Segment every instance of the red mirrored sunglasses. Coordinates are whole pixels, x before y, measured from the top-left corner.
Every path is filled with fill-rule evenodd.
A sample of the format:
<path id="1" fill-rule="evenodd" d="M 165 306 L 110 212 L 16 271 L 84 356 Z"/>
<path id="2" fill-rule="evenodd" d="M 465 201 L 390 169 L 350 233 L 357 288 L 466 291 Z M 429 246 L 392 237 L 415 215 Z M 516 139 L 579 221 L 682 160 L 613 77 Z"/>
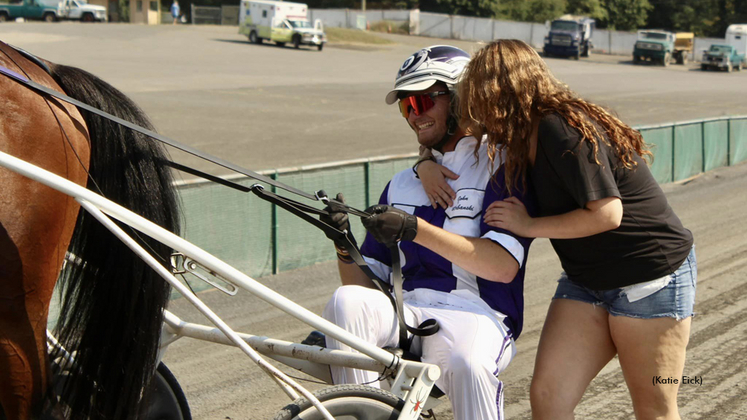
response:
<path id="1" fill-rule="evenodd" d="M 435 104 L 435 98 L 439 96 L 449 94 L 448 90 L 435 92 L 418 95 L 409 96 L 404 98 L 401 98 L 399 102 L 399 107 L 403 117 L 408 119 L 411 108 L 417 117 L 418 116 L 432 108 Z"/>

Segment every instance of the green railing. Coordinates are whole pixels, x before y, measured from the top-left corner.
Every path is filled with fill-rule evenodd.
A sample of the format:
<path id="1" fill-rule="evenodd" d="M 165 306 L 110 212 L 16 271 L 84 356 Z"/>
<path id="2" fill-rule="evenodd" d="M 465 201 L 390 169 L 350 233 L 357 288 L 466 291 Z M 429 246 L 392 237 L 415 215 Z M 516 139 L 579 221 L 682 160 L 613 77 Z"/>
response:
<path id="1" fill-rule="evenodd" d="M 252 277 L 258 277 L 309 265 L 334 258 L 334 251 L 321 231 L 301 219 L 258 198 L 250 193 L 243 193 L 213 183 L 198 180 L 178 184 L 183 204 L 187 239 Z M 418 155 L 414 153 L 409 155 L 389 156 L 262 172 L 262 174 L 305 191 L 312 192 L 322 189 L 332 197 L 341 191 L 345 196 L 346 202 L 355 208 L 364 209 L 372 204 L 377 203 L 381 192 L 394 173 L 412 166 Z M 363 238 L 363 230 L 359 223 L 352 223 L 352 230 L 356 237 Z M 246 178 L 232 178 L 234 182 L 248 186 L 256 182 Z M 287 193 L 290 198 L 304 200 Z M 306 204 L 317 204 L 306 200 Z"/>
<path id="2" fill-rule="evenodd" d="M 653 145 L 654 160 L 651 169 L 656 179 L 660 183 L 679 181 L 718 167 L 727 166 L 747 160 L 747 115 L 737 117 L 725 117 L 650 126 L 636 127 L 642 134 L 646 142 Z"/>
<path id="3" fill-rule="evenodd" d="M 252 277 L 259 277 L 334 259 L 334 251 L 321 231 L 298 218 L 250 194 L 240 192 L 208 182 L 194 181 L 178 184 L 183 203 L 187 239 Z M 653 145 L 654 158 L 651 170 L 659 183 L 678 181 L 715 168 L 734 164 L 747 160 L 747 116 L 709 119 L 635 128 L 640 130 L 646 142 Z M 344 192 L 347 203 L 362 210 L 376 201 L 388 181 L 395 173 L 412 165 L 418 156 L 412 155 L 390 156 L 262 172 L 277 180 L 303 190 L 311 192 L 323 189 L 332 197 L 338 192 Z M 353 232 L 357 238 L 363 239 L 363 230 L 359 223 L 353 222 Z M 254 180 L 234 178 L 235 182 L 245 185 L 252 185 Z"/>

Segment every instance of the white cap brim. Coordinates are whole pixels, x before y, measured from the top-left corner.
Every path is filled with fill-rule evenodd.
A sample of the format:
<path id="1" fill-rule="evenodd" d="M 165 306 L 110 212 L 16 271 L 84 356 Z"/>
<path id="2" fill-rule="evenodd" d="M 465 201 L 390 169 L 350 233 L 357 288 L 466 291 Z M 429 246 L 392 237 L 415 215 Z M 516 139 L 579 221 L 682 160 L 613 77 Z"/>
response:
<path id="1" fill-rule="evenodd" d="M 385 99 L 386 103 L 390 105 L 394 103 L 398 100 L 399 94 L 401 92 L 408 92 L 425 90 L 429 88 L 435 84 L 437 80 L 430 79 L 415 83 L 403 85 L 392 90 L 387 94 Z"/>

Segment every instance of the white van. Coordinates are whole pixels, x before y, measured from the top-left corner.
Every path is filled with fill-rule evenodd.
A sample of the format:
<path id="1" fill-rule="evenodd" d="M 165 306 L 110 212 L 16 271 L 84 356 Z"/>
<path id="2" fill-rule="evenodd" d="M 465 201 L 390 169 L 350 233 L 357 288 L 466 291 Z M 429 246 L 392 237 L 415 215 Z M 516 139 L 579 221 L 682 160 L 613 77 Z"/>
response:
<path id="1" fill-rule="evenodd" d="M 309 45 L 316 46 L 320 52 L 327 41 L 323 28 L 321 20 L 316 20 L 312 28 L 307 16 L 309 7 L 305 4 L 282 1 L 248 0 L 241 0 L 239 16 L 239 33 L 248 36 L 249 41 L 255 43 L 262 43 L 264 39 L 271 40 L 281 47 L 290 42 L 296 49 L 301 45 Z"/>

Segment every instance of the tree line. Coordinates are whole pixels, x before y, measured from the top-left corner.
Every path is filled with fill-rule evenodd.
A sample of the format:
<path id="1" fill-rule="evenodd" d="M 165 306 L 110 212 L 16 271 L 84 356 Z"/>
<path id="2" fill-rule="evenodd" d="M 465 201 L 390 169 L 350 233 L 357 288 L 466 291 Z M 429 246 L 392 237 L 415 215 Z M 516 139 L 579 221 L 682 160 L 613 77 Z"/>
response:
<path id="1" fill-rule="evenodd" d="M 747 23 L 747 0 L 367 0 L 366 5 L 367 9 L 411 9 L 418 8 L 424 12 L 442 13 L 456 15 L 481 17 L 530 22 L 544 22 L 566 14 L 584 15 L 596 19 L 598 28 L 628 31 L 647 28 L 689 32 L 693 32 L 698 36 L 715 37 L 720 38 L 724 37 L 726 28 L 732 23 Z M 362 0 L 294 0 L 307 3 L 310 8 L 342 8 L 361 9 Z"/>

